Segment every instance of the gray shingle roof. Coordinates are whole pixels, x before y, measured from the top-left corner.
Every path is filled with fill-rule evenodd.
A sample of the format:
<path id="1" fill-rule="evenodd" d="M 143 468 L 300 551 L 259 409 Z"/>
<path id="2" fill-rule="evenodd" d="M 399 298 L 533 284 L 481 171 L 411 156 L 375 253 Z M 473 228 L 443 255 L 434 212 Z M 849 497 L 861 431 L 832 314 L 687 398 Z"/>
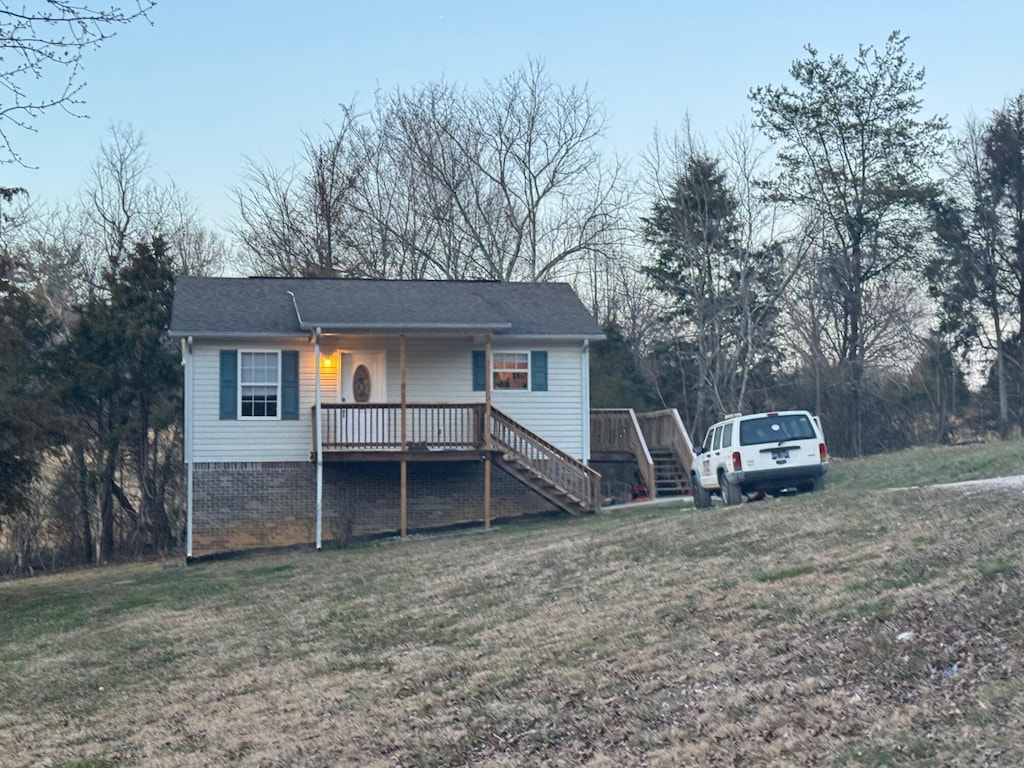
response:
<path id="1" fill-rule="evenodd" d="M 495 335 L 591 338 L 604 337 L 598 325 L 570 286 L 558 283 L 516 283 L 457 281 L 405 281 L 293 278 L 223 278 L 179 277 L 176 282 L 170 333 L 176 336 L 263 336 L 303 334 L 319 326 L 325 332 L 491 333 Z"/>

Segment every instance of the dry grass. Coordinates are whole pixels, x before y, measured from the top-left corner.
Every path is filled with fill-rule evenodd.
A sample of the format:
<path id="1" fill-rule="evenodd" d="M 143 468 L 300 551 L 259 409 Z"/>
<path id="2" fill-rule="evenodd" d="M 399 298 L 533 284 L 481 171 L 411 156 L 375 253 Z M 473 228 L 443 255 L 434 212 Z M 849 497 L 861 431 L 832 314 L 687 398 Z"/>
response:
<path id="1" fill-rule="evenodd" d="M 425 536 L 337 552 L 280 554 L 193 565 L 152 564 L 94 570 L 0 585 L 0 764 L 14 766 L 358 766 L 1024 765 L 1024 590 L 1022 498 L 1020 488 L 967 493 L 949 489 L 872 490 L 870 466 L 849 466 L 869 479 L 860 485 L 840 482 L 822 494 L 698 511 L 685 507 L 611 511 L 595 517 L 500 525 L 492 531 Z M 1003 448 L 1022 462 L 1019 442 Z"/>

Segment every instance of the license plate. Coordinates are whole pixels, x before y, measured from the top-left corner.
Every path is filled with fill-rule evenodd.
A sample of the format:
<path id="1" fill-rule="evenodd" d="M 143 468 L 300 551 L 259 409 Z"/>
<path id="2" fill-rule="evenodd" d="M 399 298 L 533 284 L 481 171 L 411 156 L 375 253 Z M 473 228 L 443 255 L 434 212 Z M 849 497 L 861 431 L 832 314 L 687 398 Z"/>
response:
<path id="1" fill-rule="evenodd" d="M 777 449 L 772 451 L 771 455 L 773 460 L 783 460 L 789 458 L 789 453 L 788 449 Z"/>

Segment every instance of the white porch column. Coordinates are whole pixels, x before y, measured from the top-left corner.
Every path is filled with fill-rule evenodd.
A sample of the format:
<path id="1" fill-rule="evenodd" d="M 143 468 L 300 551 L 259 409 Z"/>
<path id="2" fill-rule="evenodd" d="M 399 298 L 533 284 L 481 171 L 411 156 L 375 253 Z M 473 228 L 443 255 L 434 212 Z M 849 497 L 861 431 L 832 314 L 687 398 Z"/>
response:
<path id="1" fill-rule="evenodd" d="M 192 336 L 182 340 L 182 364 L 185 368 L 184 377 L 184 434 L 183 457 L 186 464 L 187 476 L 187 514 L 186 537 L 186 560 L 190 560 L 193 556 L 193 452 L 192 448 L 193 438 L 193 381 Z"/>
<path id="2" fill-rule="evenodd" d="M 591 454 L 590 383 L 589 352 L 590 340 L 584 340 L 581 352 L 582 403 L 582 434 L 583 438 L 582 453 L 582 462 L 589 466 Z"/>
<path id="3" fill-rule="evenodd" d="M 318 326 L 315 330 L 314 341 L 315 391 L 314 424 L 316 451 L 316 522 L 315 547 L 318 552 L 322 547 L 323 490 L 323 453 L 321 403 L 321 378 L 320 341 L 321 330 Z"/>

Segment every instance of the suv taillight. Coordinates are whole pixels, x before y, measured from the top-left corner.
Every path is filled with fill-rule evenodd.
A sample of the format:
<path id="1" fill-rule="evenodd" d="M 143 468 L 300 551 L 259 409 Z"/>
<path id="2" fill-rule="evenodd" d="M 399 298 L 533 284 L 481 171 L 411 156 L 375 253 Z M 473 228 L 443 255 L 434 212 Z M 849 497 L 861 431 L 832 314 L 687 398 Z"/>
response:
<path id="1" fill-rule="evenodd" d="M 737 451 L 732 453 L 732 465 L 734 471 L 738 471 L 742 469 L 742 461 L 740 452 Z"/>
<path id="2" fill-rule="evenodd" d="M 826 461 L 828 457 L 826 445 L 823 443 L 819 443 L 819 455 L 822 462 Z"/>

